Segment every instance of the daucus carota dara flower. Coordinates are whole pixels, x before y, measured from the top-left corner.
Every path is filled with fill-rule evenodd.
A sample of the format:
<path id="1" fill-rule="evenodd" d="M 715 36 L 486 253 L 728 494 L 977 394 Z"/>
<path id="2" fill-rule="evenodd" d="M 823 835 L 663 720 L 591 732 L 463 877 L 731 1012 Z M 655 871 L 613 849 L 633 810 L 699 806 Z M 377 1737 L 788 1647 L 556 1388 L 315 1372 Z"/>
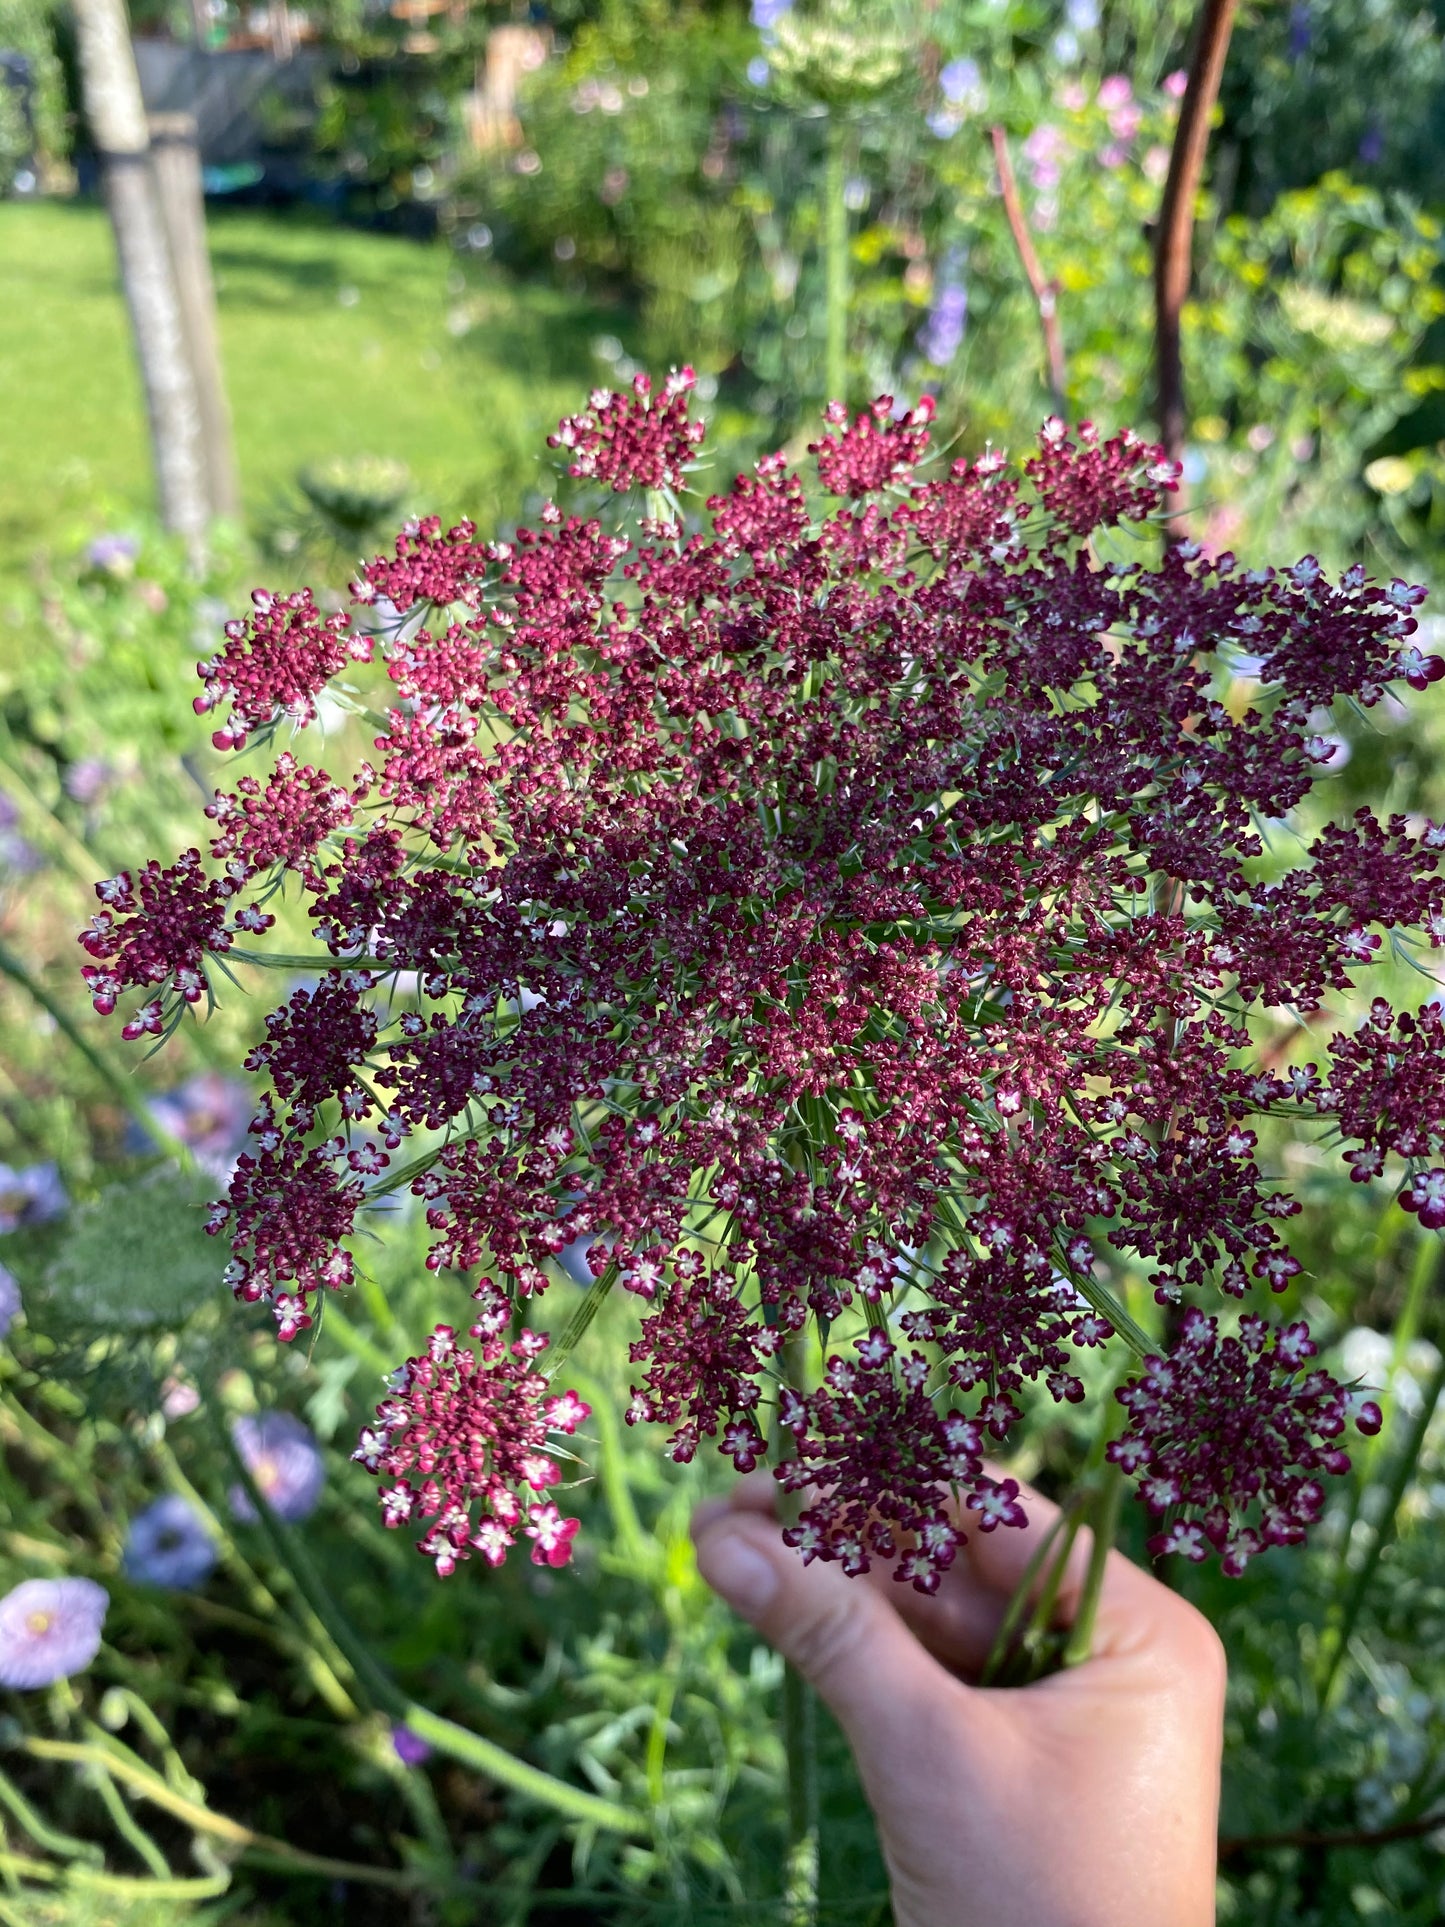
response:
<path id="1" fill-rule="evenodd" d="M 1260 876 L 1258 822 L 1289 816 L 1321 773 L 1319 711 L 1430 681 L 1410 584 L 1327 578 L 1315 558 L 1252 571 L 1184 542 L 1153 563 L 1098 536 L 1160 515 L 1178 472 L 1139 437 L 1050 421 L 1021 465 L 993 451 L 928 470 L 931 406 L 829 409 L 807 473 L 772 454 L 684 521 L 680 497 L 702 446 L 686 376 L 593 400 L 554 440 L 608 520 L 551 505 L 507 542 L 419 522 L 357 578 L 355 629 L 299 600 L 263 600 L 204 674 L 232 740 L 311 715 L 329 676 L 377 657 L 375 758 L 339 780 L 290 753 L 218 812 L 214 851 L 109 881 L 86 944 L 98 1006 L 138 989 L 128 1033 L 162 1032 L 208 989 L 208 967 L 289 892 L 330 964 L 270 1014 L 249 1063 L 268 1082 L 211 1231 L 229 1237 L 237 1296 L 272 1307 L 282 1339 L 307 1329 L 317 1293 L 348 1287 L 365 1215 L 400 1187 L 421 1201 L 434 1271 L 460 1275 L 457 1317 L 399 1369 L 355 1457 L 380 1480 L 383 1514 L 446 1573 L 473 1552 L 562 1564 L 576 1527 L 560 1505 L 562 1447 L 586 1407 L 552 1388 L 531 1311 L 558 1266 L 633 1299 L 631 1424 L 661 1424 L 679 1461 L 710 1443 L 743 1469 L 768 1459 L 805 1507 L 790 1535 L 801 1553 L 934 1588 L 958 1551 L 957 1494 L 991 1532 L 1023 1520 L 1017 1489 L 983 1467 L 1017 1432 L 1029 1390 L 1075 1405 L 1098 1347 L 1135 1347 L 1116 1459 L 1137 1481 L 1163 1547 L 1221 1551 L 1230 1569 L 1309 1526 L 1362 1409 L 1317 1365 L 1301 1322 L 1272 1326 L 1259 1309 L 1300 1272 L 1286 1232 L 1300 1204 L 1257 1158 L 1261 1119 L 1339 1133 L 1354 1177 L 1389 1179 L 1427 1225 L 1445 1210 L 1445 1055 L 1439 1010 L 1376 1009 L 1317 1064 L 1280 1072 L 1259 1061 L 1258 1021 L 1351 990 L 1389 941 L 1437 947 L 1445 936 L 1444 830 L 1367 810 L 1320 833 L 1295 866 Z M 1151 1349 L 1113 1293 L 1123 1267 L 1144 1272 L 1161 1304 L 1189 1303 L 1172 1357 Z M 824 1347 L 819 1381 L 796 1383 L 807 1326 Z M 612 499 L 645 490 L 639 518 Z"/>

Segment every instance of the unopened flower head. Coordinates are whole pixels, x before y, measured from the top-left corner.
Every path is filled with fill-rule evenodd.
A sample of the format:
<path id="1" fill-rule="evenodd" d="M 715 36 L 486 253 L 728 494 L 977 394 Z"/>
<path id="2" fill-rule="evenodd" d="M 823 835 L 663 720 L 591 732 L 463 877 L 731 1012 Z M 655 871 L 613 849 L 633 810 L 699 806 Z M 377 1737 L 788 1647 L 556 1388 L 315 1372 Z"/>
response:
<path id="1" fill-rule="evenodd" d="M 297 1523 L 309 1517 L 319 1502 L 325 1479 L 324 1459 L 313 1433 L 302 1421 L 286 1411 L 270 1411 L 238 1418 L 231 1429 L 236 1448 L 262 1495 L 280 1519 Z M 257 1512 L 244 1488 L 239 1483 L 231 1488 L 229 1499 L 236 1518 L 253 1522 Z"/>
<path id="2" fill-rule="evenodd" d="M 399 1760 L 408 1767 L 422 1764 L 432 1755 L 433 1747 L 406 1724 L 398 1724 L 392 1728 L 391 1738 L 394 1750 Z"/>
<path id="3" fill-rule="evenodd" d="M 86 1669 L 98 1651 L 110 1596 L 101 1585 L 83 1578 L 37 1579 L 21 1582 L 0 1600 L 0 1686 L 22 1690 L 44 1687 Z"/>
<path id="4" fill-rule="evenodd" d="M 505 542 L 420 521 L 358 575 L 356 625 L 298 595 L 258 598 L 205 675 L 227 741 L 309 719 L 331 675 L 375 666 L 373 757 L 340 779 L 290 752 L 213 805 L 214 846 L 106 880 L 85 946 L 98 1007 L 134 998 L 127 1034 L 160 1034 L 197 1002 L 239 931 L 254 953 L 281 881 L 298 894 L 333 967 L 270 1011 L 247 1062 L 266 1083 L 211 1232 L 228 1237 L 235 1294 L 271 1307 L 282 1340 L 308 1329 L 317 1295 L 352 1282 L 354 1242 L 389 1190 L 409 1189 L 424 1212 L 432 1271 L 466 1280 L 453 1318 L 393 1376 L 354 1454 L 440 1573 L 519 1548 L 549 1567 L 569 1558 L 568 1463 L 586 1406 L 551 1386 L 535 1309 L 559 1270 L 633 1302 L 631 1424 L 660 1424 L 677 1461 L 710 1446 L 806 1495 L 791 1537 L 802 1554 L 936 1588 L 960 1544 L 952 1491 L 994 1532 L 1023 1520 L 1019 1491 L 984 1464 L 1018 1432 L 1030 1386 L 1077 1405 L 1099 1347 L 1135 1346 L 1116 1461 L 1137 1481 L 1161 1548 L 1220 1552 L 1231 1571 L 1315 1518 L 1349 1432 L 1377 1419 L 1318 1365 L 1302 1321 L 1263 1312 L 1301 1271 L 1287 1235 L 1301 1204 L 1260 1156 L 1260 1120 L 1337 1137 L 1355 1178 L 1388 1183 L 1423 1224 L 1445 1223 L 1445 1018 L 1377 1003 L 1365 1023 L 1286 1072 L 1259 1062 L 1249 1023 L 1271 1009 L 1310 1012 L 1367 977 L 1384 942 L 1445 943 L 1445 828 L 1364 810 L 1319 832 L 1297 866 L 1260 871 L 1258 823 L 1289 816 L 1319 777 L 1322 712 L 1428 688 L 1441 671 L 1422 647 L 1413 585 L 1327 575 L 1315 558 L 1250 571 L 1184 542 L 1154 563 L 1098 532 L 1159 517 L 1179 471 L 1140 437 L 1051 420 L 1021 464 L 993 450 L 930 469 L 931 402 L 829 407 L 806 469 L 770 454 L 685 527 L 678 493 L 703 452 L 687 374 L 595 397 L 553 440 L 594 514 L 554 505 Z M 237 1429 L 289 1517 L 316 1502 L 321 1459 L 303 1426 L 274 1416 Z M 1109 1295 L 1127 1270 L 1187 1309 L 1173 1356 L 1155 1353 Z M 812 1326 L 824 1343 L 819 1383 L 786 1383 L 790 1340 Z M 1216 693 L 1244 654 L 1256 665 L 1246 702 Z"/>
<path id="5" fill-rule="evenodd" d="M 216 1565 L 218 1552 L 215 1540 L 193 1505 L 176 1493 L 161 1496 L 134 1517 L 121 1560 L 127 1576 L 146 1584 L 186 1591 L 200 1585 Z"/>

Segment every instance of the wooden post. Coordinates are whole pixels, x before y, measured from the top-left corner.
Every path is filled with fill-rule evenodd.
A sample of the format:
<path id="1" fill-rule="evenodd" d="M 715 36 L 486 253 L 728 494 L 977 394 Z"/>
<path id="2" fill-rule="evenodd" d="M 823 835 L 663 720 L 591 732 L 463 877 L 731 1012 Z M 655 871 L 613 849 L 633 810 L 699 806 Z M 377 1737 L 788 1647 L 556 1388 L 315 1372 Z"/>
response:
<path id="1" fill-rule="evenodd" d="M 268 27 L 272 53 L 278 61 L 287 62 L 294 56 L 296 45 L 294 26 L 287 0 L 270 0 L 268 11 Z"/>
<path id="2" fill-rule="evenodd" d="M 105 197 L 115 238 L 122 286 L 132 326 L 146 404 L 162 522 L 185 538 L 194 561 L 202 557 L 208 513 L 199 404 L 189 359 L 170 255 L 148 156 L 148 131 L 123 0 L 75 0 L 74 12 L 84 107 L 102 166 Z"/>
<path id="3" fill-rule="evenodd" d="M 1157 402 L 1161 440 L 1170 459 L 1183 462 L 1187 425 L 1181 341 L 1181 315 L 1192 277 L 1194 213 L 1211 126 L 1238 0 L 1204 0 L 1194 51 L 1170 159 L 1155 239 L 1155 274 Z M 1187 496 L 1181 483 L 1166 526 L 1170 541 L 1184 540 Z"/>
<path id="4" fill-rule="evenodd" d="M 204 206 L 196 122 L 190 114 L 168 113 L 149 117 L 151 165 L 174 273 L 184 334 L 199 406 L 208 498 L 212 514 L 233 517 L 240 512 L 240 499 L 233 450 L 232 427 L 220 360 L 214 289 L 206 240 Z"/>

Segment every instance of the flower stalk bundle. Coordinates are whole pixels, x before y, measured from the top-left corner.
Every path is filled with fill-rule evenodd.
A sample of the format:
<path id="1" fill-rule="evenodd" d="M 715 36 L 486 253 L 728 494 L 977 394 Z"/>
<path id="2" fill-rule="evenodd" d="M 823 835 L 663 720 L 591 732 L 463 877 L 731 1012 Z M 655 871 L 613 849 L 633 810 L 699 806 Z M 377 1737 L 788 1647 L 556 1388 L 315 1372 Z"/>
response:
<path id="1" fill-rule="evenodd" d="M 687 372 L 593 400 L 553 438 L 582 482 L 642 500 L 635 520 L 544 512 L 508 543 L 422 521 L 359 575 L 350 613 L 322 614 L 308 593 L 260 595 L 200 674 L 222 749 L 312 724 L 324 691 L 359 710 L 350 678 L 373 666 L 375 757 L 341 780 L 288 750 L 211 804 L 211 846 L 100 884 L 86 977 L 100 1011 L 139 991 L 125 1035 L 165 1037 L 232 961 L 259 962 L 281 891 L 299 897 L 321 949 L 317 980 L 272 1011 L 247 1065 L 270 1080 L 213 1231 L 230 1237 L 235 1293 L 270 1305 L 287 1339 L 355 1275 L 351 1241 L 373 1206 L 402 1190 L 424 1201 L 432 1268 L 457 1276 L 458 1317 L 397 1371 L 356 1455 L 379 1478 L 386 1522 L 410 1528 L 441 1573 L 528 1540 L 535 1561 L 565 1563 L 576 1527 L 555 1505 L 556 1448 L 588 1410 L 549 1378 L 547 1343 L 514 1316 L 583 1254 L 593 1283 L 572 1330 L 614 1289 L 636 1298 L 631 1422 L 662 1425 L 679 1461 L 710 1443 L 744 1471 L 773 1457 L 800 1553 L 935 1589 L 960 1547 L 959 1498 L 985 1533 L 1023 1523 L 1019 1487 L 984 1463 L 1021 1425 L 1025 1387 L 1081 1402 L 1089 1354 L 1133 1347 L 1108 1456 L 1155 1516 L 1154 1547 L 1241 1568 L 1262 1547 L 1299 1540 L 1347 1459 L 1342 1438 L 1380 1415 L 1316 1365 L 1306 1325 L 1265 1315 L 1299 1269 L 1285 1232 L 1300 1206 L 1255 1158 L 1262 1117 L 1338 1134 L 1358 1180 L 1400 1171 L 1406 1208 L 1445 1224 L 1445 1029 L 1436 1007 L 1399 1015 L 1382 1002 L 1317 1065 L 1280 1074 L 1259 1059 L 1248 1021 L 1271 1008 L 1308 1012 L 1369 967 L 1383 942 L 1445 937 L 1444 829 L 1364 812 L 1324 830 L 1293 868 L 1262 876 L 1259 823 L 1294 811 L 1330 756 L 1317 712 L 1445 673 L 1413 640 L 1419 589 L 1299 564 L 1248 572 L 1186 544 L 1157 552 L 1103 532 L 1160 517 L 1178 472 L 1138 438 L 1046 423 L 1037 455 L 925 468 L 931 409 L 828 410 L 813 481 L 773 454 L 685 522 L 680 500 L 701 448 Z M 1114 1290 L 1124 1264 L 1145 1268 L 1178 1329 L 1172 1354 L 1157 1353 Z"/>

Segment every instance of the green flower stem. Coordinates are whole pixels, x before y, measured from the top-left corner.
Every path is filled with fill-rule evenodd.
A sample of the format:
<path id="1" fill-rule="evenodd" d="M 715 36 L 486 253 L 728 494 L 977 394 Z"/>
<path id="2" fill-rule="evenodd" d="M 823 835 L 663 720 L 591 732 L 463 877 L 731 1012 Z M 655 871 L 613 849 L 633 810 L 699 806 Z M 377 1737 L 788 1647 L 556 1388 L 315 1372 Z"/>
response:
<path id="1" fill-rule="evenodd" d="M 572 1384 L 592 1408 L 592 1420 L 599 1436 L 599 1478 L 625 1562 L 634 1573 L 644 1571 L 655 1550 L 640 1521 L 626 1474 L 622 1438 L 615 1403 L 606 1387 L 591 1375 L 571 1370 L 567 1375 Z"/>
<path id="2" fill-rule="evenodd" d="M 439 1863 L 455 1868 L 455 1853 L 429 1777 L 420 1766 L 409 1766 L 400 1759 L 388 1735 L 383 1731 L 378 1745 L 370 1756 L 395 1783 L 401 1796 L 411 1810 L 421 1837 Z"/>
<path id="3" fill-rule="evenodd" d="M 20 1743 L 21 1749 L 33 1758 L 97 1769 L 129 1784 L 137 1794 L 198 1831 L 229 1842 L 245 1851 L 248 1857 L 261 1856 L 289 1871 L 302 1872 L 403 1889 L 414 1887 L 422 1876 L 412 1871 L 372 1867 L 312 1854 L 266 1834 L 262 1834 L 177 1792 L 150 1769 L 113 1757 L 93 1744 L 28 1737 Z"/>
<path id="4" fill-rule="evenodd" d="M 825 400 L 847 401 L 847 343 L 849 290 L 848 225 L 845 160 L 846 125 L 836 113 L 830 118 L 827 129 L 823 195 L 826 306 L 825 371 Z"/>
<path id="5" fill-rule="evenodd" d="M 1395 1535 L 1401 1501 L 1417 1465 L 1427 1430 L 1445 1387 L 1445 1353 L 1422 1391 L 1422 1403 L 1402 1439 L 1385 1494 L 1385 1506 L 1375 1527 L 1371 1544 L 1342 1599 L 1338 1617 L 1322 1639 L 1317 1670 L 1317 1719 L 1324 1716 L 1361 1612 L 1387 1546 Z"/>
<path id="6" fill-rule="evenodd" d="M 333 1295 L 322 1300 L 322 1328 L 332 1331 L 343 1347 L 382 1380 L 402 1361 L 387 1356 L 366 1334 L 361 1331 L 341 1309 Z"/>
<path id="7" fill-rule="evenodd" d="M 783 1919 L 787 1927 L 813 1927 L 818 1918 L 820 1841 L 816 1695 L 792 1663 L 784 1662 L 781 1709 L 787 1780 L 787 1840 L 784 1872 Z M 800 1392 L 806 1391 L 806 1335 L 797 1333 L 784 1344 L 780 1359 L 783 1381 Z M 795 1521 L 802 1506 L 801 1493 L 782 1494 L 781 1511 Z M 774 1426 L 774 1456 L 781 1458 L 782 1427 Z"/>
<path id="8" fill-rule="evenodd" d="M 617 1261 L 612 1259 L 600 1277 L 595 1280 L 560 1336 L 552 1344 L 547 1355 L 547 1376 L 554 1377 L 594 1320 L 610 1292 L 618 1274 Z"/>
<path id="9" fill-rule="evenodd" d="M 993 1684 L 1009 1660 L 1020 1624 L 1045 1563 L 1055 1542 L 1070 1520 L 1072 1508 L 1067 1507 L 1061 1511 L 1042 1536 L 1015 1589 L 980 1674 L 979 1685 Z"/>
<path id="10" fill-rule="evenodd" d="M 1134 1354 L 1140 1358 L 1157 1353 L 1160 1348 L 1158 1341 L 1152 1339 L 1111 1292 L 1091 1275 L 1070 1273 L 1070 1280 L 1098 1314 L 1106 1319 Z"/>
<path id="11" fill-rule="evenodd" d="M 324 1702 L 337 1717 L 349 1721 L 358 1717 L 359 1709 L 337 1673 L 350 1671 L 342 1654 L 334 1648 L 322 1625 L 314 1628 L 324 1651 L 318 1651 L 316 1645 L 292 1619 L 246 1559 L 224 1523 L 187 1478 L 167 1440 L 161 1439 L 151 1447 L 152 1456 L 169 1488 L 187 1501 L 211 1535 L 224 1565 L 240 1583 L 252 1612 L 258 1616 L 253 1630 L 262 1630 L 303 1667 Z"/>
<path id="12" fill-rule="evenodd" d="M 0 1876 L 42 1885 L 59 1885 L 141 1902 L 168 1900 L 203 1900 L 221 1897 L 232 1884 L 229 1871 L 201 1878 L 160 1880 L 108 1874 L 75 1864 L 63 1869 L 52 1867 L 49 1863 L 14 1854 L 0 1853 Z M 0 1921 L 16 1923 L 16 1927 L 31 1927 L 25 1916 L 0 1906 Z"/>
<path id="13" fill-rule="evenodd" d="M 50 1464 L 60 1475 L 78 1505 L 89 1516 L 97 1544 L 113 1543 L 114 1523 L 106 1514 L 98 1499 L 92 1478 L 84 1462 L 32 1415 L 14 1394 L 7 1390 L 0 1394 L 0 1414 L 19 1435 L 22 1446 L 32 1455 Z M 47 1547 L 47 1556 L 54 1558 L 56 1554 Z"/>
<path id="14" fill-rule="evenodd" d="M 0 770 L 3 774 L 5 791 L 21 808 L 27 826 L 72 875 L 88 895 L 106 870 L 105 860 L 96 857 L 40 797 L 16 763 L 12 753 L 14 739 L 8 727 L 0 722 Z"/>
<path id="15" fill-rule="evenodd" d="M 1394 1331 L 1388 1384 L 1393 1385 L 1418 1327 L 1421 1309 L 1426 1297 L 1445 1294 L 1445 1238 L 1430 1233 L 1421 1240 L 1411 1272 L 1406 1299 Z M 1380 1432 L 1363 1440 L 1335 1560 L 1332 1591 L 1337 1596 L 1344 1585 L 1352 1540 L 1363 1502 L 1396 1416 L 1392 1403 L 1385 1402 L 1385 1423 Z"/>
<path id="16" fill-rule="evenodd" d="M 1122 1484 L 1118 1467 L 1110 1465 L 1102 1472 L 1096 1492 L 1091 1522 L 1093 1536 L 1088 1566 L 1075 1620 L 1062 1656 L 1062 1666 L 1071 1667 L 1084 1663 L 1091 1655 L 1098 1605 L 1109 1554 L 1116 1539 Z"/>
<path id="17" fill-rule="evenodd" d="M 107 1770 L 97 1768 L 84 1770 L 82 1776 L 86 1783 L 96 1791 L 116 1831 L 147 1868 L 152 1876 L 165 1882 L 172 1879 L 172 1871 L 158 1845 L 145 1831 L 131 1813 Z"/>
<path id="18" fill-rule="evenodd" d="M 103 1851 L 98 1844 L 80 1839 L 55 1827 L 39 1814 L 8 1776 L 0 1771 L 0 1802 L 24 1831 L 42 1850 L 63 1860 L 75 1859 L 99 1864 L 103 1862 Z"/>
<path id="19" fill-rule="evenodd" d="M 162 1757 L 165 1778 L 177 1791 L 192 1797 L 198 1797 L 203 1791 L 200 1783 L 187 1770 L 164 1725 L 144 1698 L 129 1686 L 112 1689 L 120 1696 L 131 1716 Z"/>
<path id="20" fill-rule="evenodd" d="M 125 1110 L 141 1125 L 150 1140 L 177 1161 L 183 1171 L 194 1169 L 190 1148 L 163 1128 L 147 1107 L 138 1089 L 85 1037 L 72 1018 L 8 946 L 0 942 L 0 973 L 10 978 L 54 1021 L 55 1025 L 91 1067 Z"/>
<path id="21" fill-rule="evenodd" d="M 645 1816 L 562 1781 L 514 1756 L 501 1747 L 418 1704 L 393 1681 L 343 1615 L 326 1588 L 301 1535 L 275 1513 L 246 1466 L 228 1433 L 222 1434 L 226 1451 L 277 1557 L 316 1616 L 349 1663 L 362 1689 L 379 1709 L 405 1725 L 434 1748 L 513 1791 L 582 1823 L 610 1832 L 637 1834 L 647 1830 Z"/>

